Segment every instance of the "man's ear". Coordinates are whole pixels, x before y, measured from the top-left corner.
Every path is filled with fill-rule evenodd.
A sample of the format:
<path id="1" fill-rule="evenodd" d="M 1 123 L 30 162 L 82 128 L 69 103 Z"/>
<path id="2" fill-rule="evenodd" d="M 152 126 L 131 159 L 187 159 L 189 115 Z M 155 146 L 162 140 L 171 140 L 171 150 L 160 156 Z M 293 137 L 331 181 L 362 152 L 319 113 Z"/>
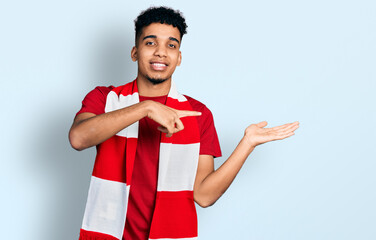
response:
<path id="1" fill-rule="evenodd" d="M 180 52 L 179 50 L 179 54 L 177 66 L 180 66 L 182 58 L 181 50 Z"/>
<path id="2" fill-rule="evenodd" d="M 138 47 L 134 46 L 131 51 L 131 57 L 132 61 L 136 62 L 138 59 L 137 52 L 137 48 Z"/>

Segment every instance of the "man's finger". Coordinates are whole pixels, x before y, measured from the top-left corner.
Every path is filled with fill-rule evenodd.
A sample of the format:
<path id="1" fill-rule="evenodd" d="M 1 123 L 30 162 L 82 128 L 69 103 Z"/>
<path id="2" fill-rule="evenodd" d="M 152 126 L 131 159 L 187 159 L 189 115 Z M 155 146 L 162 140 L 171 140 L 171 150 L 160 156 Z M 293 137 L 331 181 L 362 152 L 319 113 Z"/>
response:
<path id="1" fill-rule="evenodd" d="M 274 130 L 278 130 L 288 127 L 292 126 L 296 124 L 299 124 L 299 122 L 292 122 L 294 123 L 289 123 L 278 126 L 271 128 L 269 129 Z"/>
<path id="2" fill-rule="evenodd" d="M 201 116 L 202 113 L 200 112 L 195 111 L 181 110 L 177 110 L 178 117 L 180 118 L 190 116 Z"/>
<path id="3" fill-rule="evenodd" d="M 158 126 L 157 129 L 162 132 L 167 133 L 172 133 L 170 134 L 174 133 L 174 129 L 173 128 L 169 129 L 163 126 Z"/>
<path id="4" fill-rule="evenodd" d="M 281 135 L 282 134 L 286 134 L 292 132 L 293 132 L 300 127 L 298 126 L 300 125 L 292 125 L 286 128 L 287 129 L 282 129 L 279 131 Z"/>
<path id="5" fill-rule="evenodd" d="M 291 126 L 292 123 L 288 123 L 286 124 L 285 124 L 278 126 L 270 128 L 270 130 L 279 130 L 286 127 Z"/>
<path id="6" fill-rule="evenodd" d="M 289 137 L 295 135 L 295 133 L 293 132 L 289 132 L 291 133 L 285 133 L 287 134 L 280 135 L 275 138 L 275 140 L 281 140 Z"/>
<path id="7" fill-rule="evenodd" d="M 261 122 L 256 124 L 258 127 L 263 128 L 268 124 L 267 121 L 263 121 Z"/>
<path id="8" fill-rule="evenodd" d="M 184 126 L 182 122 L 178 117 L 176 120 L 176 127 L 174 133 L 175 131 L 175 133 L 184 129 Z"/>
<path id="9" fill-rule="evenodd" d="M 292 130 L 292 131 L 296 130 L 299 126 L 299 124 L 291 124 L 283 128 L 281 128 L 275 131 L 282 132 L 287 132 Z"/>
<path id="10" fill-rule="evenodd" d="M 158 126 L 157 129 L 162 132 L 165 133 L 166 133 L 166 137 L 171 137 L 174 132 L 172 132 L 168 131 L 168 129 L 162 126 Z"/>
<path id="11" fill-rule="evenodd" d="M 157 129 L 162 132 L 167 133 L 168 133 L 168 132 L 167 128 L 166 128 L 162 126 L 158 126 Z"/>

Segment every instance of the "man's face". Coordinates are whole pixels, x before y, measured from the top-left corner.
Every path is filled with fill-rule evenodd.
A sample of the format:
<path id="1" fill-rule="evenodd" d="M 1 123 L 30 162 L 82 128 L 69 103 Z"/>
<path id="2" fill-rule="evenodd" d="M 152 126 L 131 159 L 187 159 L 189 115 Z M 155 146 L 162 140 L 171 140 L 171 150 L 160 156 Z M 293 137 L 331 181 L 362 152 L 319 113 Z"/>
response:
<path id="1" fill-rule="evenodd" d="M 132 49 L 131 55 L 133 61 L 138 61 L 138 78 L 143 78 L 143 80 L 148 80 L 155 84 L 170 80 L 175 68 L 180 65 L 181 61 L 180 42 L 181 42 L 179 30 L 171 25 L 158 23 L 152 23 L 142 29 L 142 33 L 138 40 L 137 46 Z"/>

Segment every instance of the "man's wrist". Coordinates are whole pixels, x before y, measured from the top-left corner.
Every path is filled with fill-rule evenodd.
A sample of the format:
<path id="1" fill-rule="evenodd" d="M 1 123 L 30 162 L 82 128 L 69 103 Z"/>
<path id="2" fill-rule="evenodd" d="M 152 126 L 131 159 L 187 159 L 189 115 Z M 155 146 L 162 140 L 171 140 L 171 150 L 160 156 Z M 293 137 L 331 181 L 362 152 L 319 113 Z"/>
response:
<path id="1" fill-rule="evenodd" d="M 141 107 L 143 114 L 144 117 L 150 117 L 150 116 L 153 111 L 154 107 L 153 108 L 154 104 L 154 101 L 149 100 L 145 100 L 140 103 L 141 105 Z"/>
<path id="2" fill-rule="evenodd" d="M 244 135 L 241 141 L 245 142 L 245 143 L 248 147 L 251 150 L 249 151 L 253 151 L 253 149 L 258 145 L 254 142 L 253 142 L 250 136 Z"/>

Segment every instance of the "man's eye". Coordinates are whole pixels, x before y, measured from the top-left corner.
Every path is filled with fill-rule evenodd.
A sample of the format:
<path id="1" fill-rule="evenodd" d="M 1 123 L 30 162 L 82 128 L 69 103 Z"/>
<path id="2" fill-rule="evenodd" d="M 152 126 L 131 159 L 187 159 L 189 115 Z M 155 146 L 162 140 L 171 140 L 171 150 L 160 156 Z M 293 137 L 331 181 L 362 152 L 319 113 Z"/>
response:
<path id="1" fill-rule="evenodd" d="M 154 42 L 146 42 L 146 45 L 154 45 Z"/>
<path id="2" fill-rule="evenodd" d="M 169 47 L 174 48 L 175 48 L 177 47 L 173 44 L 169 44 Z"/>

